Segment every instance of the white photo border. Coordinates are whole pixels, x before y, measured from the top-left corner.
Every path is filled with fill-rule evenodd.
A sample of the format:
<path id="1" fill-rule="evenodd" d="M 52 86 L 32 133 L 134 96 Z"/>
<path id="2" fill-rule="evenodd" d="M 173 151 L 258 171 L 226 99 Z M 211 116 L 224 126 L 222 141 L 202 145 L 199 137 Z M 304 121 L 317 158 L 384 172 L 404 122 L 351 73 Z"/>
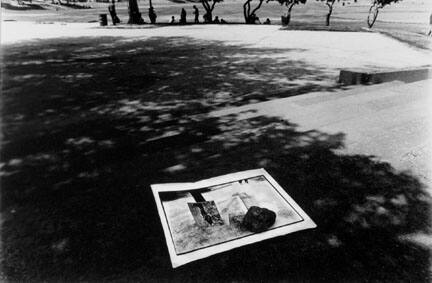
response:
<path id="1" fill-rule="evenodd" d="M 284 235 L 298 231 L 317 227 L 315 223 L 271 176 L 266 170 L 262 169 L 257 169 L 244 171 L 225 175 L 193 183 L 183 183 L 155 184 L 151 186 L 162 225 L 172 265 L 175 268 L 190 262 L 246 245 L 254 243 L 267 239 Z M 278 227 L 260 233 L 256 233 L 235 239 L 190 251 L 185 253 L 177 254 L 175 250 L 174 243 L 170 230 L 168 222 L 159 194 L 161 192 L 189 191 L 190 190 L 199 189 L 256 177 L 263 176 L 273 187 L 288 203 L 297 213 L 303 220 Z"/>

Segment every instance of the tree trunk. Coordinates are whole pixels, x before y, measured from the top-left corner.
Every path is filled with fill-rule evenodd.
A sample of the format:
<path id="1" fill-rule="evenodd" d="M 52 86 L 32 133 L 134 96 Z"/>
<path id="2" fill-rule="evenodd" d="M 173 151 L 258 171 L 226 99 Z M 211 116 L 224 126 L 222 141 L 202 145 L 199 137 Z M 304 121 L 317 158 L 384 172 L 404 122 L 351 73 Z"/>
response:
<path id="1" fill-rule="evenodd" d="M 213 2 L 209 11 L 208 12 L 208 17 L 211 23 L 212 21 L 213 23 L 213 19 L 212 12 L 214 10 L 216 3 L 216 2 L 217 1 L 213 0 Z"/>
<path id="2" fill-rule="evenodd" d="M 286 21 L 286 25 L 289 25 L 291 16 L 291 12 L 293 7 L 295 4 L 291 4 L 288 9 L 287 17 Z"/>
<path id="3" fill-rule="evenodd" d="M 251 6 L 250 4 L 251 0 L 249 0 L 244 3 L 243 8 L 244 16 L 246 24 L 255 24 L 255 17 L 252 17 L 252 15 L 255 15 L 256 11 L 260 9 L 264 0 L 260 0 L 257 6 L 251 11 Z"/>
<path id="4" fill-rule="evenodd" d="M 329 26 L 330 24 L 330 18 L 332 14 L 332 6 L 329 5 L 329 9 L 328 13 L 326 17 L 326 26 Z"/>
<path id="5" fill-rule="evenodd" d="M 380 6 L 376 5 L 378 4 L 374 4 L 370 7 L 368 16 L 367 21 L 367 23 L 369 28 L 372 28 L 377 18 L 379 11 Z"/>
<path id="6" fill-rule="evenodd" d="M 250 22 L 250 17 L 249 13 L 250 7 L 250 0 L 249 0 L 245 2 L 243 6 L 243 11 L 246 25 L 247 24 Z M 249 5 L 249 9 L 248 7 Z"/>
<path id="7" fill-rule="evenodd" d="M 156 22 L 157 15 L 156 14 L 154 10 L 154 8 L 152 4 L 152 0 L 149 0 L 149 4 L 148 15 L 151 24 L 155 24 Z"/>
<path id="8" fill-rule="evenodd" d="M 144 21 L 141 16 L 141 14 L 139 11 L 137 0 L 129 0 L 128 5 L 128 11 L 129 17 L 128 24 L 140 24 L 144 23 Z"/>
<path id="9" fill-rule="evenodd" d="M 213 21 L 212 12 L 213 9 L 215 5 L 215 3 L 214 1 L 211 7 L 207 0 L 202 0 L 201 2 L 204 9 L 205 9 L 206 13 L 205 12 L 206 19 L 204 20 L 205 22 L 210 23 Z"/>
<path id="10" fill-rule="evenodd" d="M 252 24 L 253 24 L 257 23 L 255 22 L 256 18 L 256 11 L 260 9 L 264 0 L 260 0 L 259 4 L 255 7 L 250 14 L 250 15 L 254 15 L 253 19 L 251 20 L 253 21 Z"/>

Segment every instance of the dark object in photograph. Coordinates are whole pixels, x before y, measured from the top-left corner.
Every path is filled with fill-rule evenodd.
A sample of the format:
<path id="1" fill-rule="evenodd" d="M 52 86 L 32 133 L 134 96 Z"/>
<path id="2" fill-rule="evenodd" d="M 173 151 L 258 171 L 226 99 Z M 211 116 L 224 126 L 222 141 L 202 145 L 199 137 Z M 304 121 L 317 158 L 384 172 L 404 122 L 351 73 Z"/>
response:
<path id="1" fill-rule="evenodd" d="M 221 217 L 214 201 L 204 201 L 206 202 L 188 203 L 189 208 L 192 214 L 197 225 L 201 227 L 205 227 L 217 225 L 223 225 L 224 223 Z"/>
<path id="2" fill-rule="evenodd" d="M 223 225 L 224 223 L 214 201 L 206 201 L 202 195 L 199 191 L 190 192 L 196 202 L 197 203 L 188 203 L 189 208 L 193 216 L 195 221 L 198 226 L 203 227 L 218 225 Z"/>
<path id="3" fill-rule="evenodd" d="M 247 212 L 243 220 L 243 226 L 247 229 L 253 232 L 262 232 L 266 230 L 274 224 L 276 217 L 276 213 L 268 209 L 255 206 L 251 206 Z"/>

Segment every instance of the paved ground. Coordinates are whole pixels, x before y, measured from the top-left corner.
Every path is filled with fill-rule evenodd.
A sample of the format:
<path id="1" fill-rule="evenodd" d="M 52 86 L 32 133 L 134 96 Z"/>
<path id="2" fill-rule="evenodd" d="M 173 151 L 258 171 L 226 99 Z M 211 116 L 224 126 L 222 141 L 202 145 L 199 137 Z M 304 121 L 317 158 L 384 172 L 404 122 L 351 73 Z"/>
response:
<path id="1" fill-rule="evenodd" d="M 430 282 L 430 200 L 419 181 L 426 180 L 419 173 L 430 174 L 421 167 L 430 152 L 424 146 L 428 141 L 427 83 L 379 85 L 342 92 L 318 93 L 212 113 L 213 117 L 196 115 L 213 109 L 299 94 L 298 86 L 314 84 L 301 93 L 334 89 L 337 72 L 344 67 L 392 69 L 430 64 L 430 54 L 379 34 L 357 33 L 279 31 L 277 27 L 225 26 L 169 27 L 119 30 L 92 28 L 87 25 L 33 25 L 29 23 L 7 23 L 7 45 L 4 49 L 3 134 L 0 170 L 2 193 L 2 263 L 5 275 L 10 281 L 29 282 L 153 282 L 254 281 L 329 282 Z M 263 166 L 307 212 L 318 225 L 317 229 L 274 239 L 210 257 L 172 270 L 150 188 L 153 183 L 190 181 Z M 234 114 L 255 106 L 259 115 L 245 119 Z M 409 167 L 417 176 L 398 171 Z M 377 154 L 377 159 L 365 154 Z"/>
<path id="2" fill-rule="evenodd" d="M 340 133 L 345 134 L 345 147 L 341 152 L 351 154 L 375 155 L 379 160 L 389 162 L 396 169 L 410 171 L 429 186 L 429 191 L 432 195 L 432 150 L 430 146 L 432 142 L 432 99 L 430 95 L 432 86 L 432 79 L 406 84 L 399 82 L 393 82 L 351 90 L 321 93 L 312 93 L 305 95 L 280 99 L 213 112 L 213 115 L 220 117 L 226 115 L 250 110 L 254 111 L 239 116 L 239 119 L 262 115 L 277 115 L 290 122 L 299 125 L 300 130 L 318 130 L 333 134 Z"/>
<path id="3" fill-rule="evenodd" d="M 140 41 L 155 37 L 167 38 L 172 37 L 186 37 L 197 40 L 220 42 L 222 44 L 252 48 L 266 49 L 271 48 L 286 52 L 277 55 L 267 54 L 267 58 L 275 58 L 282 62 L 289 60 L 300 60 L 326 68 L 331 72 L 339 68 L 393 69 L 418 66 L 431 65 L 432 61 L 428 50 L 421 50 L 378 33 L 364 32 L 327 32 L 324 37 L 322 31 L 306 31 L 280 30 L 279 26 L 222 25 L 168 26 L 154 28 L 147 26 L 136 28 L 122 28 L 118 29 L 106 28 L 99 28 L 96 23 L 70 23 L 38 24 L 27 22 L 2 22 L 2 35 L 1 40 L 2 44 L 11 44 L 44 39 L 67 38 L 71 39 L 81 37 L 87 37 L 91 38 L 111 36 L 117 37 L 119 42 L 126 41 Z"/>
<path id="4" fill-rule="evenodd" d="M 388 34 L 397 39 L 423 49 L 430 49 L 430 39 L 426 35 L 429 30 L 429 17 L 432 6 L 430 1 L 405 0 L 393 5 L 389 5 L 382 9 L 373 30 Z M 300 30 L 319 30 L 358 31 L 367 27 L 366 20 L 370 4 L 370 0 L 359 0 L 355 3 L 348 0 L 345 6 L 342 1 L 335 3 L 330 27 L 326 27 L 324 23 L 328 8 L 323 1 L 308 1 L 306 5 L 296 5 L 293 10 L 289 29 Z M 22 10 L 6 9 L 2 8 L 2 20 L 7 21 L 24 21 L 52 23 L 59 22 L 78 23 L 97 22 L 99 13 L 107 13 L 108 3 L 85 3 L 93 9 L 74 9 L 42 2 L 35 0 L 32 5 L 41 5 L 40 9 L 30 8 Z M 192 20 L 192 10 L 193 1 L 161 0 L 154 0 L 153 4 L 158 15 L 157 22 L 163 24 L 167 23 L 172 16 L 178 17 L 182 8 L 187 10 L 188 20 Z M 215 6 L 214 14 L 230 23 L 243 23 L 243 0 L 232 0 L 219 3 Z M 276 1 L 266 1 L 256 14 L 263 20 L 269 18 L 273 24 L 280 26 L 281 15 L 285 14 L 287 9 Z M 116 4 L 117 13 L 124 24 L 127 20 L 127 1 Z M 138 2 L 144 19 L 148 22 L 147 10 L 148 2 Z M 6 0 L 2 2 L 10 2 L 16 6 L 16 0 Z M 203 15 L 201 3 L 197 6 Z"/>
<path id="5" fill-rule="evenodd" d="M 397 81 L 345 91 L 329 92 L 321 92 L 286 98 L 213 112 L 212 116 L 219 117 L 236 114 L 239 120 L 262 116 L 278 116 L 290 123 L 297 124 L 301 131 L 321 131 L 333 134 L 343 133 L 345 137 L 345 146 L 337 152 L 353 155 L 372 155 L 381 162 L 388 162 L 397 170 L 408 172 L 418 178 L 426 187 L 427 192 L 432 196 L 432 97 L 430 96 L 432 88 L 432 79 L 406 84 Z M 429 234 L 419 233 L 401 236 L 401 241 L 409 241 L 426 247 L 432 252 L 432 242 Z"/>

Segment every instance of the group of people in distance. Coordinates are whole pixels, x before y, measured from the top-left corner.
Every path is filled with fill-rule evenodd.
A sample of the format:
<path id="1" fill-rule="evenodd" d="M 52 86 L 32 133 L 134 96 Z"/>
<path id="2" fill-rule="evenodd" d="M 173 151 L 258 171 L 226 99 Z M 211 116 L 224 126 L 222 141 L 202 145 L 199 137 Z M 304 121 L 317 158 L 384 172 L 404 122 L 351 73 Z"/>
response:
<path id="1" fill-rule="evenodd" d="M 220 19 L 217 15 L 212 20 L 212 15 L 206 12 L 203 16 L 204 23 L 227 24 L 227 23 L 224 19 Z M 116 13 L 115 4 L 114 0 L 110 0 L 113 2 L 108 6 L 108 9 L 112 19 L 114 25 L 121 22 Z M 157 16 L 153 6 L 150 6 L 149 11 L 149 17 L 152 24 L 156 23 Z M 179 24 L 187 24 L 187 11 L 183 8 L 181 9 Z M 261 24 L 260 18 L 253 13 L 246 22 L 252 24 Z M 194 13 L 193 11 L 194 17 L 194 23 L 196 24 L 200 23 L 199 18 L 199 9 L 193 4 Z M 169 21 L 169 24 L 175 24 L 176 20 L 173 15 Z M 268 17 L 263 24 L 271 25 L 271 22 Z M 431 27 L 432 25 L 432 14 L 431 16 Z M 144 20 L 141 19 L 142 23 L 145 23 Z M 429 31 L 429 35 L 431 35 L 432 31 Z"/>
<path id="2" fill-rule="evenodd" d="M 227 22 L 223 19 L 219 19 L 218 15 L 212 20 L 211 16 L 207 13 L 203 14 L 203 19 L 204 23 L 205 23 L 226 24 Z M 187 15 L 186 11 L 183 7 L 180 14 L 180 19 L 178 23 L 181 24 L 186 24 L 187 22 L 187 18 L 186 20 Z M 199 18 L 199 9 L 195 6 L 197 5 L 193 5 L 194 13 L 193 11 L 194 17 L 194 23 L 196 24 L 200 23 Z M 176 20 L 174 16 L 173 15 L 169 21 L 170 24 L 175 24 Z"/>
<path id="3" fill-rule="evenodd" d="M 213 20 L 210 14 L 206 13 L 203 16 L 204 23 L 224 24 L 228 24 L 227 23 L 224 19 L 220 19 L 217 15 Z M 180 14 L 180 17 L 179 24 L 186 24 L 187 22 L 187 18 L 186 20 L 187 15 L 186 11 L 183 7 Z M 194 5 L 193 4 L 194 13 L 193 11 L 194 17 L 194 23 L 196 24 L 200 23 L 199 18 L 199 9 Z M 254 14 L 252 14 L 251 17 L 251 22 L 249 23 L 257 24 L 261 24 L 261 23 L 258 17 Z M 175 24 L 176 20 L 174 16 L 173 15 L 169 21 L 169 24 Z M 269 18 L 267 18 L 265 22 L 262 24 L 271 24 L 271 22 Z"/>
<path id="4" fill-rule="evenodd" d="M 255 16 L 257 15 L 253 13 L 250 17 L 248 23 L 253 24 L 261 24 L 261 22 L 258 16 Z M 269 18 L 267 18 L 263 23 L 263 24 L 267 24 L 267 25 L 271 24 L 271 22 Z"/>

